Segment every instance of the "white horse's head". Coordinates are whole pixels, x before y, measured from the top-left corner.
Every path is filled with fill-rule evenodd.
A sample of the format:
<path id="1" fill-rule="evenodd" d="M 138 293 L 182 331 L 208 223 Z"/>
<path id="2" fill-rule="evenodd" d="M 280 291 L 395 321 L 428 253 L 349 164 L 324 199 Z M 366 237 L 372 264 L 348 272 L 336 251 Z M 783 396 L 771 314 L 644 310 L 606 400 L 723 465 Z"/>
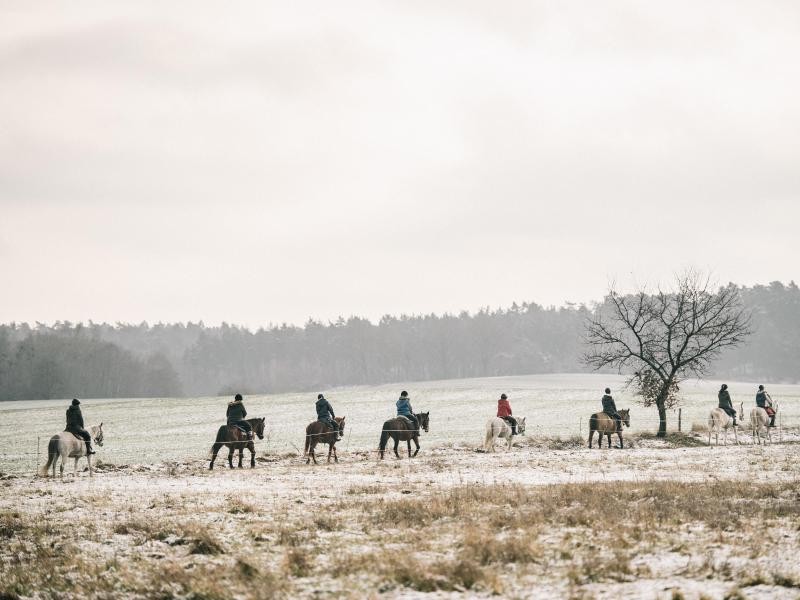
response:
<path id="1" fill-rule="evenodd" d="M 90 433 L 95 443 L 102 447 L 103 445 L 103 441 L 104 437 L 102 427 L 103 423 L 101 422 L 98 426 L 94 426 L 90 428 Z"/>

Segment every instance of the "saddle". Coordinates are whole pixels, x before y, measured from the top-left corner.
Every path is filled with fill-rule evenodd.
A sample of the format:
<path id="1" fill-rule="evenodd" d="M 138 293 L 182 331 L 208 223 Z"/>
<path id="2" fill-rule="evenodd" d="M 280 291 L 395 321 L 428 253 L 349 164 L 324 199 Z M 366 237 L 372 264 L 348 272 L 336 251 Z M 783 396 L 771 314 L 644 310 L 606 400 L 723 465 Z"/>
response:
<path id="1" fill-rule="evenodd" d="M 245 435 L 245 437 L 249 437 L 249 433 L 247 429 L 246 430 L 243 426 L 236 424 L 228 424 L 228 428 L 229 427 L 237 429 Z"/>
<path id="2" fill-rule="evenodd" d="M 416 425 L 412 419 L 405 415 L 398 415 L 398 418 L 403 419 L 411 428 L 415 428 Z"/>

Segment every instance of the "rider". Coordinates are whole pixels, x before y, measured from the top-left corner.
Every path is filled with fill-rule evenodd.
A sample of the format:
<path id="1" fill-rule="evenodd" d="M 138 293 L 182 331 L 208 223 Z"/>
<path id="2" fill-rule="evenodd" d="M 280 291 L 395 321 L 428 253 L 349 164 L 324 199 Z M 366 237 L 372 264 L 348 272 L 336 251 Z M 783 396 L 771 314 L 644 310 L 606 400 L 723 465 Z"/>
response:
<path id="1" fill-rule="evenodd" d="M 614 419 L 616 423 L 616 430 L 621 432 L 621 417 L 618 412 L 612 396 L 610 388 L 605 388 L 605 393 L 602 399 L 602 411 L 610 417 Z"/>
<path id="2" fill-rule="evenodd" d="M 765 410 L 770 418 L 769 427 L 775 427 L 775 420 L 776 412 L 773 406 L 772 400 L 770 396 L 766 391 L 763 385 L 759 385 L 757 394 L 756 395 L 756 405 Z"/>
<path id="3" fill-rule="evenodd" d="M 397 415 L 405 417 L 411 420 L 413 424 L 413 429 L 418 432 L 419 429 L 419 423 L 418 419 L 414 413 L 410 403 L 409 396 L 407 391 L 402 391 L 396 404 L 397 410 Z"/>
<path id="4" fill-rule="evenodd" d="M 66 431 L 85 441 L 86 447 L 87 455 L 95 454 L 91 446 L 91 436 L 85 428 L 81 410 L 79 406 L 81 402 L 77 399 L 73 399 L 71 405 L 66 412 Z"/>
<path id="5" fill-rule="evenodd" d="M 497 417 L 498 417 L 506 421 L 511 427 L 512 431 L 512 435 L 516 435 L 517 433 L 516 429 L 517 425 L 516 419 L 512 415 L 512 410 L 506 394 L 502 393 L 498 402 Z"/>
<path id="6" fill-rule="evenodd" d="M 725 411 L 733 420 L 733 426 L 737 426 L 737 412 L 733 407 L 731 398 L 727 388 L 728 388 L 727 384 L 722 384 L 719 392 L 718 393 L 718 404 L 719 408 Z"/>
<path id="7" fill-rule="evenodd" d="M 338 441 L 341 437 L 338 423 L 335 420 L 335 415 L 332 407 L 328 400 L 324 398 L 323 394 L 319 393 L 317 397 L 316 407 L 317 417 L 319 421 L 324 423 L 333 429 L 333 430 L 336 435 Z"/>
<path id="8" fill-rule="evenodd" d="M 242 395 L 237 393 L 233 401 L 229 403 L 226 411 L 227 423 L 230 427 L 231 425 L 242 429 L 246 434 L 248 439 L 253 439 L 253 433 L 251 424 L 245 420 L 247 412 L 243 404 L 243 400 Z"/>

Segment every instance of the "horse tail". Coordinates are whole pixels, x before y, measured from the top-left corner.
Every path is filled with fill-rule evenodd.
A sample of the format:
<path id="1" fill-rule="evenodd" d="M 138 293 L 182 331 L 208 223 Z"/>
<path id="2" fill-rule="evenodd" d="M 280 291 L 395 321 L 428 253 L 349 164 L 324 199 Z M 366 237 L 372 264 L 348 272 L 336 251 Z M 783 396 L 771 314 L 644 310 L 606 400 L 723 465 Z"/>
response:
<path id="1" fill-rule="evenodd" d="M 55 436 L 48 442 L 48 459 L 45 465 L 39 468 L 38 475 L 41 477 L 47 477 L 48 470 L 57 458 L 59 453 L 58 444 L 58 440 Z"/>
<path id="2" fill-rule="evenodd" d="M 487 423 L 485 438 L 484 443 L 484 450 L 488 450 L 491 444 L 493 437 L 494 422 Z"/>
<path id="3" fill-rule="evenodd" d="M 388 440 L 389 436 L 389 432 L 385 423 L 382 431 L 379 443 L 379 450 L 384 451 L 386 447 Z"/>
<path id="4" fill-rule="evenodd" d="M 589 428 L 590 432 L 595 431 L 598 429 L 598 420 L 597 413 L 591 415 L 589 419 Z"/>
<path id="5" fill-rule="evenodd" d="M 304 456 L 308 455 L 310 447 L 311 441 L 311 432 L 310 434 L 307 428 L 307 432 L 305 437 L 304 450 Z"/>

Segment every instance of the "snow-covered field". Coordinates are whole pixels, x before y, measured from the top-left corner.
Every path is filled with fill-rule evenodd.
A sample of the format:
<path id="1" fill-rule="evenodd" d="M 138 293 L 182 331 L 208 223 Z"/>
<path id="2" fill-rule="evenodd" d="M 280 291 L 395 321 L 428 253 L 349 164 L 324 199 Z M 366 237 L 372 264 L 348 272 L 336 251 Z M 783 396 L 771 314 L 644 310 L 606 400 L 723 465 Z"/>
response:
<path id="1" fill-rule="evenodd" d="M 347 416 L 347 435 L 338 448 L 344 453 L 376 448 L 383 421 L 394 415 L 394 404 L 402 388 L 409 390 L 415 410 L 431 412 L 431 431 L 423 438 L 423 445 L 451 443 L 479 445 L 486 419 L 494 415 L 497 399 L 502 391 L 508 394 L 516 415 L 527 416 L 529 435 L 568 438 L 576 435 L 587 436 L 587 416 L 600 409 L 600 399 L 604 387 L 612 386 L 619 408 L 631 407 L 631 432 L 655 431 L 659 422 L 655 409 L 638 406 L 631 394 L 622 388 L 621 376 L 593 375 L 546 375 L 429 382 L 323 390 L 339 415 Z M 132 464 L 182 461 L 205 457 L 225 414 L 228 398 L 170 398 L 166 399 L 83 400 L 82 407 L 87 426 L 103 421 L 106 443 L 98 456 L 109 462 Z M 41 459 L 50 436 L 64 428 L 64 414 L 69 401 L 45 401 L 0 402 L 0 473 L 31 473 Z M 315 418 L 316 393 L 251 396 L 244 400 L 250 416 L 267 418 L 267 438 L 258 445 L 259 452 L 270 454 L 294 452 L 302 448 L 305 426 Z M 686 382 L 683 386 L 682 430 L 690 430 L 692 423 L 705 423 L 710 409 L 715 406 L 719 381 Z M 794 427 L 800 426 L 800 386 L 767 385 L 774 399 L 780 403 L 782 424 Z M 743 401 L 747 410 L 754 405 L 756 383 L 729 383 L 736 407 Z M 678 411 L 670 411 L 667 424 L 671 431 L 678 427 Z"/>
<path id="2" fill-rule="evenodd" d="M 598 391 L 609 378 L 594 376 L 550 376 L 445 382 L 330 391 L 329 398 L 351 424 L 337 464 L 305 465 L 297 453 L 305 424 L 313 418 L 313 395 L 249 397 L 247 404 L 253 416 L 279 415 L 289 424 L 281 428 L 272 417 L 270 443 L 259 446 L 256 469 L 207 469 L 206 453 L 225 406 L 225 399 L 86 401 L 83 408 L 89 424 L 102 419 L 108 435 L 93 479 L 84 472 L 58 480 L 33 477 L 33 462 L 2 460 L 0 485 L 0 597 L 260 598 L 337 596 L 357 598 L 465 597 L 558 598 L 800 598 L 800 438 L 796 386 L 770 386 L 784 413 L 783 442 L 765 446 L 744 445 L 708 448 L 703 432 L 685 434 L 715 403 L 716 382 L 685 385 L 684 434 L 657 441 L 644 430 L 655 430 L 654 410 L 635 406 L 620 392 L 618 404 L 633 406 L 633 425 L 624 450 L 585 448 L 586 423 L 579 439 L 579 419 L 598 409 Z M 417 458 L 378 460 L 374 451 L 381 422 L 391 414 L 395 391 L 407 386 L 417 410 L 431 410 L 432 427 Z M 29 440 L 59 429 L 65 402 L 0 404 L 4 451 L 16 451 L 7 439 Z M 508 393 L 517 412 L 541 421 L 507 453 L 485 454 L 479 450 L 483 426 L 501 390 Z M 750 397 L 751 385 L 731 385 L 735 401 Z"/>

